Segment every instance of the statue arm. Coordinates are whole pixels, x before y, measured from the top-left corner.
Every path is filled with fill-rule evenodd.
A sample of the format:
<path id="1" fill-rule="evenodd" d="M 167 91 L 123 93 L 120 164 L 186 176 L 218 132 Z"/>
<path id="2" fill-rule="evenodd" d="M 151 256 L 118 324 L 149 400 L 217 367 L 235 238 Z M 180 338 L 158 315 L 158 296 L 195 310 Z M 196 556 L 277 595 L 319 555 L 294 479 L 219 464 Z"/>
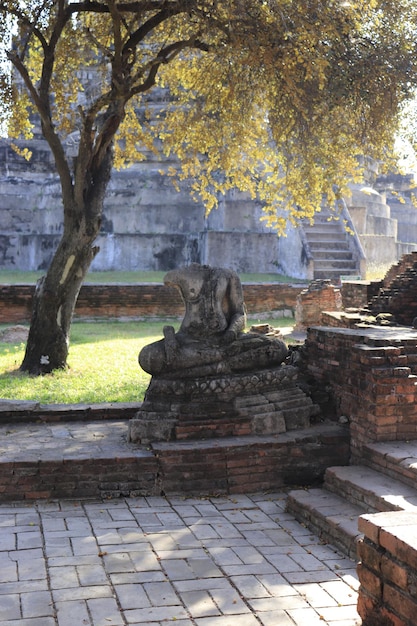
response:
<path id="1" fill-rule="evenodd" d="M 230 318 L 228 326 L 225 332 L 225 342 L 230 343 L 235 340 L 240 333 L 244 331 L 246 324 L 246 314 L 243 296 L 243 292 L 240 280 L 237 275 L 231 277 L 229 288 L 230 310 Z"/>

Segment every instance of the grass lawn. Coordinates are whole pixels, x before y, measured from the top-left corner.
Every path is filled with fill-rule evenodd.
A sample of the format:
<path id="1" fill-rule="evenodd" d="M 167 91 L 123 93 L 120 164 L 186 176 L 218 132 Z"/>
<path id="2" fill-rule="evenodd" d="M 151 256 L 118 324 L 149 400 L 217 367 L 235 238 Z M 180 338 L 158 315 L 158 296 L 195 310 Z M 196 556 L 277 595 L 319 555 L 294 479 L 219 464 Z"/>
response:
<path id="1" fill-rule="evenodd" d="M 140 369 L 137 360 L 138 354 L 142 347 L 162 337 L 162 328 L 166 323 L 178 328 L 179 320 L 165 320 L 156 322 L 74 322 L 72 326 L 70 351 L 67 371 L 58 371 L 48 376 L 32 377 L 18 371 L 24 355 L 25 342 L 7 343 L 0 341 L 0 399 L 33 400 L 43 404 L 60 403 L 69 403 L 134 402 L 142 400 L 151 377 Z M 284 318 L 276 320 L 261 320 L 276 327 L 293 325 L 294 319 Z M 248 321 L 248 327 L 252 324 L 261 321 L 253 318 Z M 0 324 L 0 330 L 7 326 Z"/>

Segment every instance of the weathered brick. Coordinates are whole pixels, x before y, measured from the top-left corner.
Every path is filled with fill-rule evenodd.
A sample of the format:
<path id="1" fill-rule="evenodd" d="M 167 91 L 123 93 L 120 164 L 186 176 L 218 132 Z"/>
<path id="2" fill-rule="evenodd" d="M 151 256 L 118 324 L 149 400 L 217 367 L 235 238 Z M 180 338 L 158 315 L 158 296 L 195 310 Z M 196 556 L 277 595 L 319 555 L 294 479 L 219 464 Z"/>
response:
<path id="1" fill-rule="evenodd" d="M 382 598 L 382 582 L 381 578 L 369 569 L 362 563 L 358 563 L 357 570 L 360 583 L 367 592 L 370 595 L 378 600 Z"/>

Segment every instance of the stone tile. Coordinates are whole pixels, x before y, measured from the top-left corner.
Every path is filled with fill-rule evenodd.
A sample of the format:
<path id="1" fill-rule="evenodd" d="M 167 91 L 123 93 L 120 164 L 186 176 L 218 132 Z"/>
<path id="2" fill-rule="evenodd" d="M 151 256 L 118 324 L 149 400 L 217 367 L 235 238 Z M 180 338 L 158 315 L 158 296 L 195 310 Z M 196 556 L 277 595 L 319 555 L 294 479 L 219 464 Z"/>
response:
<path id="1" fill-rule="evenodd" d="M 73 626 L 77 624 L 85 626 L 92 626 L 92 623 L 90 619 L 86 602 L 83 600 L 68 600 L 66 601 L 60 601 L 56 602 L 57 618 L 58 626 Z"/>
<path id="2" fill-rule="evenodd" d="M 336 581 L 324 582 L 320 585 L 338 604 L 347 605 L 355 604 L 356 607 L 357 599 L 357 593 L 347 584 L 341 580 Z"/>
<path id="3" fill-rule="evenodd" d="M 106 584 L 108 581 L 106 573 L 103 565 L 93 564 L 91 565 L 81 565 L 77 567 L 77 571 L 79 579 L 81 586 L 100 585 Z"/>
<path id="4" fill-rule="evenodd" d="M 11 595 L 1 597 L 0 608 L 0 617 L 1 623 L 8 621 L 15 620 L 19 620 L 21 616 L 20 605 L 20 596 L 17 594 L 9 594 Z"/>
<path id="5" fill-rule="evenodd" d="M 129 583 L 125 584 L 114 584 L 114 588 L 121 606 L 123 610 L 132 609 L 148 608 L 152 606 L 149 598 L 144 589 L 142 584 L 134 583 Z"/>
<path id="6" fill-rule="evenodd" d="M 195 618 L 213 615 L 219 615 L 220 611 L 207 591 L 199 590 L 194 591 L 189 591 L 181 593 L 181 597 L 185 605 L 190 613 L 192 618 Z"/>
<path id="7" fill-rule="evenodd" d="M 331 581 L 336 579 L 337 577 L 332 571 L 328 570 L 320 570 L 318 571 L 311 571 L 307 572 L 303 571 L 295 572 L 285 572 L 285 577 L 290 584 L 295 584 L 312 583 L 316 582 L 318 583 Z"/>
<path id="8" fill-rule="evenodd" d="M 17 534 L 13 532 L 12 533 L 8 527 L 2 527 L 0 538 L 0 553 L 6 551 L 14 551 L 17 547 Z M 6 530 L 3 529 L 6 528 Z"/>
<path id="9" fill-rule="evenodd" d="M 178 559 L 169 559 L 159 562 L 163 568 L 171 581 L 183 580 L 187 580 L 196 578 L 195 574 L 188 564 L 184 560 Z"/>
<path id="10" fill-rule="evenodd" d="M 84 537 L 75 537 L 71 539 L 72 546 L 74 555 L 78 556 L 81 555 L 96 555 L 99 551 L 96 539 L 91 536 L 86 536 Z"/>
<path id="11" fill-rule="evenodd" d="M 160 562 L 155 554 L 149 551 L 129 551 L 128 554 L 137 572 L 138 571 L 147 571 L 160 570 L 161 566 Z"/>
<path id="12" fill-rule="evenodd" d="M 146 582 L 157 582 L 166 580 L 166 576 L 162 571 L 156 571 L 134 572 L 122 573 L 124 572 L 110 574 L 110 579 L 113 585 L 135 584 L 142 584 Z"/>
<path id="13" fill-rule="evenodd" d="M 301 565 L 292 558 L 293 554 L 289 556 L 281 554 L 274 554 L 266 557 L 266 560 L 274 566 L 280 573 L 295 572 L 299 572 L 304 571 Z"/>
<path id="14" fill-rule="evenodd" d="M 69 565 L 59 567 L 50 567 L 49 572 L 51 588 L 54 589 L 73 588 L 78 586 L 79 582 L 76 567 Z"/>
<path id="15" fill-rule="evenodd" d="M 273 610 L 269 611 L 265 611 L 258 615 L 262 625 L 265 626 L 294 626 L 294 621 L 289 617 L 288 613 L 282 610 Z M 308 622 L 301 626 L 313 626 Z"/>
<path id="16" fill-rule="evenodd" d="M 95 598 L 103 598 L 112 596 L 112 591 L 109 585 L 104 585 L 100 586 L 83 587 L 58 589 L 52 591 L 54 602 L 66 602 L 74 600 L 87 600 Z"/>
<path id="17" fill-rule="evenodd" d="M 218 532 L 216 532 L 215 528 L 209 524 L 195 524 L 191 527 L 193 532 L 197 539 L 202 540 L 208 539 L 219 538 L 220 536 Z"/>
<path id="18" fill-rule="evenodd" d="M 167 581 L 163 582 L 155 582 L 145 583 L 143 586 L 144 591 L 149 599 L 152 606 L 161 606 L 178 605 L 180 602 L 178 597 L 171 583 Z"/>
<path id="19" fill-rule="evenodd" d="M 356 605 L 347 605 L 349 606 L 325 607 L 320 609 L 320 613 L 326 621 L 339 623 L 342 620 L 353 620 L 358 619 L 358 615 Z"/>
<path id="20" fill-rule="evenodd" d="M 294 587 L 289 584 L 287 580 L 283 576 L 279 574 L 273 575 L 261 575 L 257 577 L 262 584 L 272 596 L 280 597 L 282 596 L 297 595 L 298 593 Z"/>
<path id="21" fill-rule="evenodd" d="M 214 560 L 219 566 L 232 565 L 242 565 L 242 560 L 238 556 L 235 550 L 225 547 L 211 547 L 207 549 L 212 556 Z"/>
<path id="22" fill-rule="evenodd" d="M 110 573 L 127 572 L 133 572 L 137 570 L 133 563 L 131 559 L 129 554 L 124 552 L 120 553 L 121 552 L 113 554 L 103 554 L 103 561 L 105 568 L 106 572 Z"/>
<path id="23" fill-rule="evenodd" d="M 117 604 L 114 598 L 95 598 L 86 601 L 92 618 L 92 622 L 94 626 L 124 626 L 125 622 L 120 612 Z"/>
<path id="24" fill-rule="evenodd" d="M 316 608 L 322 607 L 337 606 L 338 603 L 333 596 L 328 593 L 324 588 L 326 584 L 325 582 L 321 585 L 317 583 L 306 583 L 308 584 L 294 585 L 296 590 L 301 596 L 305 598 L 310 605 Z M 334 584 L 332 583 L 326 583 L 329 584 Z"/>
<path id="25" fill-rule="evenodd" d="M 250 613 L 250 609 L 243 601 L 235 590 L 231 587 L 229 588 L 209 589 L 210 594 L 218 608 L 219 608 L 222 614 L 233 615 L 241 615 L 246 613 Z"/>
<path id="26" fill-rule="evenodd" d="M 328 570 L 328 568 L 318 559 L 312 555 L 303 553 L 294 553 L 291 555 L 291 559 L 301 566 L 303 570 L 309 571 Z"/>
<path id="27" fill-rule="evenodd" d="M 4 553 L 5 557 L 2 556 L 2 553 L 0 553 L 0 594 L 4 593 L 2 590 L 4 583 L 10 583 L 14 582 L 18 580 L 18 574 L 17 563 L 12 561 L 8 558 L 7 553 Z"/>
<path id="28" fill-rule="evenodd" d="M 0 596 L 16 594 L 20 594 L 30 592 L 42 592 L 48 590 L 48 581 L 45 579 L 41 580 L 29 581 L 21 581 L 5 583 L 0 584 Z M 2 599 L 1 597 L 0 597 L 0 604 Z"/>
<path id="29" fill-rule="evenodd" d="M 44 559 L 39 558 L 31 559 L 24 554 L 27 551 L 23 551 L 22 558 L 19 558 L 18 563 L 18 571 L 19 581 L 28 580 L 43 580 L 47 578 L 46 565 Z"/>
<path id="30" fill-rule="evenodd" d="M 289 615 L 297 626 L 323 626 L 323 624 L 327 624 L 320 613 L 320 609 L 316 610 L 313 608 L 304 608 L 300 609 L 289 609 L 288 612 Z"/>
<path id="31" fill-rule="evenodd" d="M 134 624 L 136 623 L 141 624 L 147 621 L 152 623 L 157 622 L 167 622 L 171 621 L 176 623 L 182 619 L 188 619 L 188 614 L 182 606 L 165 606 L 161 607 L 153 607 L 138 609 L 128 610 L 124 612 L 124 616 L 128 624 Z"/>
<path id="32" fill-rule="evenodd" d="M 42 617 L 40 618 L 29 618 L 22 620 L 14 621 L 16 620 L 8 621 L 2 621 L 0 626 L 56 626 L 56 621 L 54 617 Z"/>
<path id="33" fill-rule="evenodd" d="M 278 597 L 264 598 L 250 599 L 249 604 L 258 615 L 264 611 L 286 610 L 285 611 L 290 609 L 309 608 L 309 606 L 306 600 L 298 594 L 294 595 L 290 595 Z"/>
<path id="34" fill-rule="evenodd" d="M 219 616 L 212 616 L 208 617 L 198 618 L 195 621 L 196 626 L 236 626 L 238 621 L 239 626 L 259 626 L 259 622 L 254 615 L 249 614 L 247 615 L 231 616 L 227 615 Z M 281 622 L 277 621 L 274 624 L 274 626 L 281 626 Z M 282 623 L 282 626 L 287 626 L 287 624 Z M 293 624 L 288 624 L 289 626 L 293 626 Z"/>
<path id="35" fill-rule="evenodd" d="M 227 589 L 231 588 L 230 583 L 227 578 L 212 578 L 208 579 L 202 578 L 194 578 L 196 579 L 185 580 L 181 580 L 175 581 L 174 585 L 176 590 L 180 593 L 187 591 L 191 591 L 208 590 L 211 592 L 217 589 Z"/>
<path id="36" fill-rule="evenodd" d="M 33 592 L 21 593 L 21 602 L 23 618 L 46 617 L 53 617 L 55 612 L 53 606 L 51 593 L 48 591 L 31 591 Z"/>
<path id="37" fill-rule="evenodd" d="M 278 570 L 266 561 L 258 563 L 247 565 L 244 564 L 240 565 L 223 566 L 223 571 L 229 576 L 234 576 L 252 574 L 258 575 L 265 574 L 269 574 L 276 573 Z"/>
<path id="38" fill-rule="evenodd" d="M 43 539 L 41 534 L 39 530 L 35 531 L 27 532 L 20 532 L 16 533 L 17 545 L 17 550 L 26 550 L 29 548 L 41 548 L 43 545 Z"/>
<path id="39" fill-rule="evenodd" d="M 221 571 L 210 558 L 204 557 L 206 558 L 188 558 L 187 561 L 192 570 L 197 577 L 202 578 L 214 578 L 223 576 Z"/>

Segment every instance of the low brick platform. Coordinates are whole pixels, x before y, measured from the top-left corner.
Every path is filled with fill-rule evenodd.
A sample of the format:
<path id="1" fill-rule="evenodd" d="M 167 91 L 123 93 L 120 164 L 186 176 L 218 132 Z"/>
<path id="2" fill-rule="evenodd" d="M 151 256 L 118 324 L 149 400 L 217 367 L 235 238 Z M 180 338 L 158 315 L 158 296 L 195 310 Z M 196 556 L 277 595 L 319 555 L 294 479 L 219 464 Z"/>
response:
<path id="1" fill-rule="evenodd" d="M 171 494 L 196 495 L 246 493 L 264 490 L 273 490 L 288 485 L 312 483 L 321 480 L 327 466 L 337 463 L 349 463 L 349 430 L 333 423 L 324 423 L 304 430 L 272 436 L 231 437 L 218 440 L 208 440 L 158 443 L 146 447 L 127 443 L 128 419 L 109 420 L 65 421 L 38 423 L 9 422 L 0 424 L 0 501 L 27 500 L 42 498 L 115 497 L 123 495 L 158 495 Z"/>

